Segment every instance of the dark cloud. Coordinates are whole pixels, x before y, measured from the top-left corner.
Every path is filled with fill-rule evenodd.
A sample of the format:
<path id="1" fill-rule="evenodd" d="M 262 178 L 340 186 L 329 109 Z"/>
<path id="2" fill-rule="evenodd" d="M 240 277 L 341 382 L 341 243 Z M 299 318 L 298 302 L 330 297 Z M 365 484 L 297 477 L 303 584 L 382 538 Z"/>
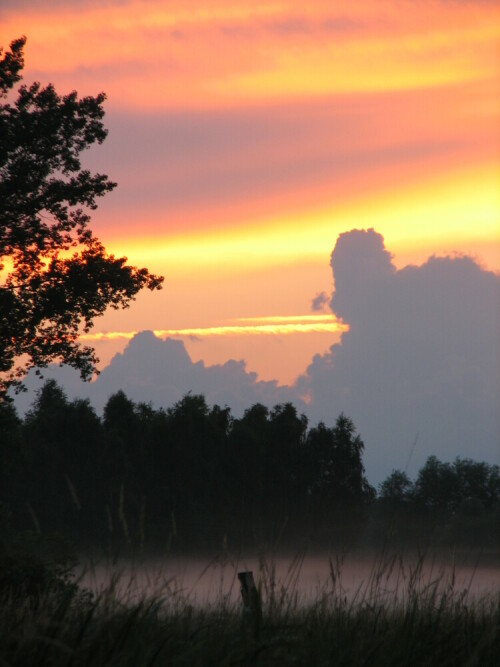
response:
<path id="1" fill-rule="evenodd" d="M 341 234 L 332 253 L 330 262 L 335 282 L 335 289 L 330 304 L 332 311 L 347 321 L 351 324 L 355 324 L 358 316 L 364 317 L 369 311 L 371 303 L 375 303 L 381 288 L 395 272 L 390 253 L 385 249 L 383 237 L 372 230 L 354 230 L 346 234 Z"/>
<path id="2" fill-rule="evenodd" d="M 469 257 L 431 257 L 424 265 L 396 270 L 384 245 L 383 238 L 373 230 L 364 231 L 354 230 L 339 237 L 331 258 L 335 289 L 331 301 L 332 311 L 349 324 L 350 329 L 326 355 L 317 355 L 297 385 L 302 394 L 309 397 L 308 413 L 315 420 L 331 421 L 331 415 L 344 411 L 353 418 L 365 438 L 367 469 L 372 479 L 379 480 L 394 468 L 407 466 L 413 441 L 419 436 L 409 469 L 413 473 L 431 453 L 448 460 L 460 455 L 499 463 L 500 365 L 500 276 L 485 270 Z"/>
<path id="3" fill-rule="evenodd" d="M 63 386 L 69 397 L 80 397 L 89 398 L 98 411 L 102 410 L 111 394 L 121 389 L 134 401 L 152 402 L 156 407 L 169 407 L 189 392 L 204 394 L 209 404 L 229 405 L 236 417 L 257 401 L 270 407 L 280 402 L 292 400 L 297 404 L 296 395 L 293 389 L 278 386 L 276 382 L 258 381 L 256 373 L 247 372 L 244 361 L 230 360 L 221 365 L 206 366 L 202 361 L 192 363 L 182 341 L 173 339 L 161 340 L 148 330 L 136 335 L 128 344 L 123 353 L 117 354 L 94 382 L 87 384 L 81 382 L 77 373 L 70 368 L 51 366 L 44 373 L 45 379 L 54 378 Z M 27 410 L 42 382 L 30 372 L 27 381 L 29 391 L 16 398 L 16 406 L 22 414 Z"/>
<path id="4" fill-rule="evenodd" d="M 327 293 L 323 291 L 319 293 L 313 298 L 311 303 L 311 307 L 313 311 L 320 311 L 324 310 L 329 301 L 329 297 Z"/>

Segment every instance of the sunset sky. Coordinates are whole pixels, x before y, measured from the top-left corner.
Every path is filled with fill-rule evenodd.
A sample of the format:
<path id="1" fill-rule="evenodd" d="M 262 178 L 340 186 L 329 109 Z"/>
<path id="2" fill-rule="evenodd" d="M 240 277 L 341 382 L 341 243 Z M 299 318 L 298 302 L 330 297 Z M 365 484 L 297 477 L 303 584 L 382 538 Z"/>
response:
<path id="1" fill-rule="evenodd" d="M 382 0 L 332 1 L 158 0 L 2 0 L 0 7 L 0 43 L 5 49 L 13 39 L 26 34 L 24 82 L 54 83 L 60 95 L 75 89 L 83 96 L 106 92 L 108 140 L 85 155 L 84 164 L 118 182 L 118 188 L 101 201 L 91 226 L 109 250 L 166 277 L 163 292 L 141 295 L 128 311 L 111 312 L 96 322 L 92 338 L 104 364 L 138 331 L 151 328 L 160 336 L 181 336 L 192 359 L 212 363 L 241 358 L 262 378 L 291 383 L 317 353 L 323 353 L 348 326 L 334 320 L 323 298 L 313 311 L 313 297 L 333 290 L 330 256 L 340 232 L 373 228 L 382 235 L 396 267 L 423 263 L 429 256 L 463 253 L 476 257 L 484 267 L 500 272 L 500 3 L 476 0 Z"/>

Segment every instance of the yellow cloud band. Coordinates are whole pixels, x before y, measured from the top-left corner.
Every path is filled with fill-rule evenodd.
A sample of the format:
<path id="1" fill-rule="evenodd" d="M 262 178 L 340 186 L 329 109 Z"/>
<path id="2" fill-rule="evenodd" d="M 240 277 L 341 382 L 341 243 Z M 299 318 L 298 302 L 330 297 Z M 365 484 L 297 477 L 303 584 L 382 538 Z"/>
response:
<path id="1" fill-rule="evenodd" d="M 259 335 L 281 335 L 315 333 L 321 332 L 342 333 L 348 331 L 349 326 L 340 321 L 334 320 L 331 315 L 307 315 L 300 317 L 301 321 L 297 321 L 299 318 L 295 316 L 284 316 L 257 318 L 239 318 L 239 321 L 258 321 L 267 323 L 243 325 L 224 325 L 220 326 L 177 329 L 160 329 L 152 331 L 156 336 L 162 338 L 173 336 L 194 336 L 199 337 L 222 336 Z M 128 332 L 104 332 L 83 334 L 79 339 L 83 341 L 95 341 L 124 339 L 128 340 L 134 337 L 138 332 L 133 330 Z"/>

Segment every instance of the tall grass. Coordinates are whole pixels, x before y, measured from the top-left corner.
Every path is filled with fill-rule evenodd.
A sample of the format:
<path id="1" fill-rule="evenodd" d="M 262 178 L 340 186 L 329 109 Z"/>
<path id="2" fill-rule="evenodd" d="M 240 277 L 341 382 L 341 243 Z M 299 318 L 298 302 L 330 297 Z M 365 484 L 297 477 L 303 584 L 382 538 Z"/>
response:
<path id="1" fill-rule="evenodd" d="M 105 587 L 93 595 L 83 595 L 70 588 L 64 595 L 51 593 L 43 594 L 35 605 L 20 597 L 7 597 L 0 608 L 0 665 L 49 665 L 53 666 L 108 665 L 143 667 L 157 665 L 189 666 L 204 665 L 374 665 L 393 666 L 412 665 L 497 665 L 500 652 L 500 596 L 498 591 L 479 598 L 472 595 L 470 588 L 458 588 L 453 572 L 443 580 L 421 555 L 409 565 L 401 556 L 384 555 L 375 560 L 369 581 L 348 592 L 343 581 L 344 558 L 330 558 L 330 575 L 317 592 L 316 599 L 304 599 L 298 590 L 304 554 L 299 554 L 291 562 L 285 574 L 279 578 L 274 560 L 261 557 L 256 578 L 262 600 L 262 629 L 257 639 L 252 629 L 252 619 L 244 616 L 231 579 L 229 590 L 221 585 L 219 598 L 195 605 L 188 592 L 183 592 L 176 581 L 168 578 L 157 579 L 154 593 L 142 594 L 132 578 L 112 576 Z"/>

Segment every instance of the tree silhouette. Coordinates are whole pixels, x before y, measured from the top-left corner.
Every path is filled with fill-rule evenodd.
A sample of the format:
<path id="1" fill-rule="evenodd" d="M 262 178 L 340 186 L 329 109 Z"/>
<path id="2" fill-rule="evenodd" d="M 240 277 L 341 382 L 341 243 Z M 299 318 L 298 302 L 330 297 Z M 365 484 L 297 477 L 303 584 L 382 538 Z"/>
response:
<path id="1" fill-rule="evenodd" d="M 307 455 L 310 462 L 311 474 L 308 491 L 312 498 L 328 507 L 349 507 L 354 508 L 360 506 L 374 498 L 375 492 L 366 479 L 362 458 L 364 445 L 351 419 L 342 414 L 337 418 L 334 428 L 328 428 L 322 423 L 309 431 L 307 442 Z"/>
<path id="2" fill-rule="evenodd" d="M 459 493 L 458 480 L 454 470 L 451 464 L 439 461 L 436 456 L 430 456 L 420 470 L 415 485 L 415 497 L 418 504 L 422 507 L 433 512 L 449 512 L 456 506 L 459 499 Z"/>
<path id="3" fill-rule="evenodd" d="M 284 516 L 297 504 L 298 498 L 297 489 L 299 456 L 305 440 L 307 429 L 308 421 L 305 415 L 298 415 L 295 407 L 290 403 L 276 405 L 270 412 L 269 419 L 269 446 L 267 450 L 265 473 L 265 487 L 267 499 L 274 503 Z"/>
<path id="4" fill-rule="evenodd" d="M 379 496 L 381 501 L 386 505 L 390 507 L 404 507 L 413 500 L 414 486 L 407 474 L 403 471 L 394 469 L 391 473 L 379 486 Z"/>
<path id="5" fill-rule="evenodd" d="M 13 103 L 6 101 L 24 66 L 23 53 L 25 37 L 12 41 L 9 51 L 0 57 L 0 128 L 0 399 L 5 398 L 7 387 L 19 383 L 30 367 L 45 367 L 53 361 L 62 361 L 79 370 L 83 379 L 88 379 L 94 371 L 98 360 L 93 349 L 78 343 L 79 333 L 89 331 L 96 317 L 102 315 L 108 306 L 117 309 L 127 307 L 141 288 L 160 289 L 163 278 L 126 264 L 126 259 L 109 255 L 89 227 L 89 212 L 97 207 L 96 199 L 111 191 L 116 185 L 105 175 L 81 169 L 80 153 L 95 143 L 102 143 L 107 134 L 102 122 L 105 94 L 79 99 L 74 91 L 60 98 L 51 84 L 45 87 L 36 82 L 29 86 L 21 86 Z"/>
<path id="6" fill-rule="evenodd" d="M 31 410 L 26 415 L 24 423 L 25 449 L 23 478 L 24 482 L 23 502 L 27 500 L 38 518 L 43 529 L 50 527 L 75 536 L 83 531 L 88 535 L 97 535 L 95 524 L 104 505 L 101 490 L 103 486 L 102 471 L 102 455 L 103 443 L 101 422 L 87 400 L 77 399 L 70 401 L 54 380 L 48 380 L 39 391 Z"/>
<path id="7" fill-rule="evenodd" d="M 352 421 L 342 413 L 331 428 L 322 423 L 307 431 L 307 421 L 289 402 L 270 409 L 258 403 L 246 410 L 240 419 L 232 419 L 229 407 L 209 406 L 202 395 L 187 395 L 166 410 L 130 400 L 121 390 L 110 397 L 100 418 L 86 400 L 70 400 L 54 380 L 46 381 L 30 410 L 21 421 L 10 403 L 0 404 L 0 535 L 9 524 L 31 529 L 38 523 L 42 532 L 60 531 L 84 546 L 143 544 L 163 548 L 174 538 L 179 547 L 219 546 L 224 536 L 234 545 L 284 537 L 294 543 L 298 537 L 320 544 L 346 543 L 368 528 L 373 539 L 425 544 L 430 539 L 459 544 L 497 545 L 500 511 L 500 471 L 498 466 L 458 458 L 451 464 L 429 457 L 414 483 L 404 472 L 395 469 L 381 485 L 378 498 L 374 503 L 374 490 L 366 480 L 362 458 L 364 445 Z"/>
<path id="8" fill-rule="evenodd" d="M 457 480 L 460 502 L 473 500 L 478 502 L 485 508 L 489 509 L 495 505 L 500 497 L 500 468 L 496 465 L 489 465 L 483 462 L 477 462 L 470 459 L 463 459 L 457 458 L 453 463 L 453 467 Z"/>
<path id="9" fill-rule="evenodd" d="M 258 403 L 245 410 L 244 415 L 239 419 L 234 421 L 230 435 L 230 452 L 233 475 L 230 479 L 230 483 L 234 483 L 234 497 L 238 499 L 238 508 L 240 512 L 254 519 L 258 516 L 264 507 L 267 496 L 266 481 L 266 475 L 270 474 L 267 468 L 267 456 L 270 444 L 269 439 L 269 409 L 263 405 Z"/>

